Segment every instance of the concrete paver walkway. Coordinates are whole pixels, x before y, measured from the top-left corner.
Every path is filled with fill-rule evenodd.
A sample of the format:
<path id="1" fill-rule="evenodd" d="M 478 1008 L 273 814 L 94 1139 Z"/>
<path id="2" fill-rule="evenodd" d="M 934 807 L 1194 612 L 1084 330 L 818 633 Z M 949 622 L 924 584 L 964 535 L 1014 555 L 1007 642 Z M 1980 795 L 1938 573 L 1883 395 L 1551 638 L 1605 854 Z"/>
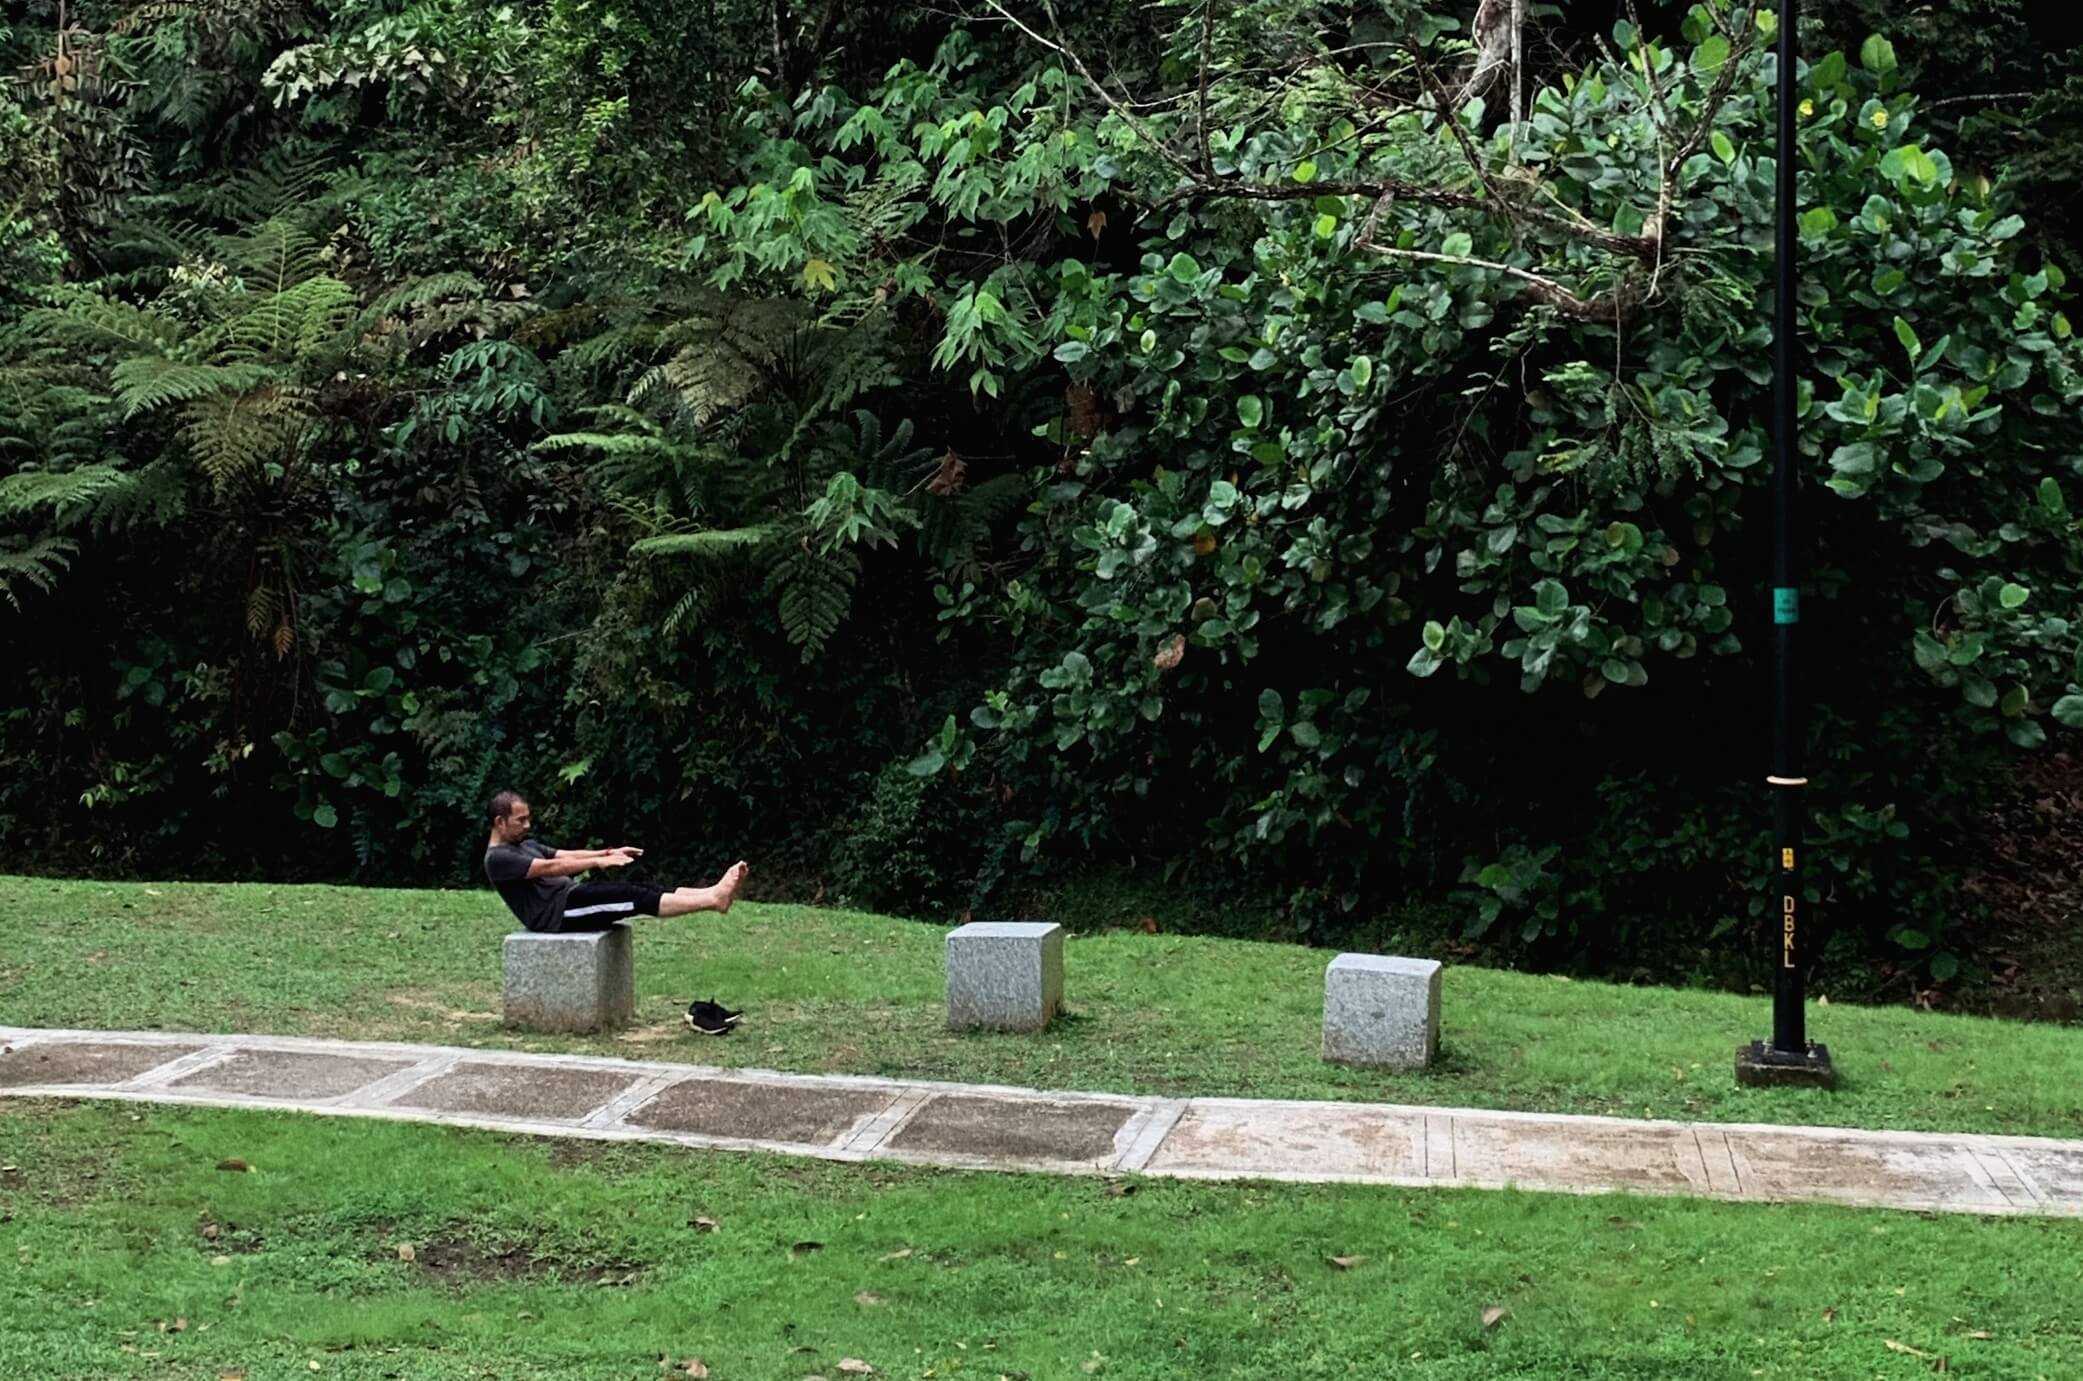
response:
<path id="1" fill-rule="evenodd" d="M 1183 1100 L 838 1076 L 809 1076 L 597 1057 L 264 1036 L 0 1029 L 0 1095 L 84 1097 L 386 1118 L 562 1137 L 625 1140 L 987 1170 L 1668 1194 L 1746 1201 L 1813 1200 L 1920 1210 L 2083 1217 L 2083 1142 L 2004 1136 L 1665 1122 L 1389 1105 L 1198 1098 Z"/>

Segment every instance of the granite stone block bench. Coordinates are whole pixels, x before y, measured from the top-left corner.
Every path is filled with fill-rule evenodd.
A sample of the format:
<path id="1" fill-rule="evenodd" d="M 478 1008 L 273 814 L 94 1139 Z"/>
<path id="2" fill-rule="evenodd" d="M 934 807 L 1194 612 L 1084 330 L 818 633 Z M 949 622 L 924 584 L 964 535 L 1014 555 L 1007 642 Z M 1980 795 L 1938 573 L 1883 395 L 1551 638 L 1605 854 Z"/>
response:
<path id="1" fill-rule="evenodd" d="M 504 987 L 504 1018 L 506 1025 L 531 1031 L 569 1033 L 610 1031 L 628 1024 L 635 1014 L 632 927 L 624 921 L 604 931 L 556 934 L 520 930 L 506 935 L 503 947 Z"/>
<path id="2" fill-rule="evenodd" d="M 1322 1058 L 1332 1063 L 1413 1070 L 1427 1066 L 1437 1052 L 1442 965 L 1432 960 L 1348 953 L 1337 956 L 1327 968 L 1322 1033 Z"/>
<path id="3" fill-rule="evenodd" d="M 1016 1031 L 1041 1031 L 1060 1008 L 1063 990 L 1063 928 L 1055 923 L 986 922 L 966 924 L 948 933 L 946 947 L 948 1024 L 954 1030 L 981 1028 Z"/>

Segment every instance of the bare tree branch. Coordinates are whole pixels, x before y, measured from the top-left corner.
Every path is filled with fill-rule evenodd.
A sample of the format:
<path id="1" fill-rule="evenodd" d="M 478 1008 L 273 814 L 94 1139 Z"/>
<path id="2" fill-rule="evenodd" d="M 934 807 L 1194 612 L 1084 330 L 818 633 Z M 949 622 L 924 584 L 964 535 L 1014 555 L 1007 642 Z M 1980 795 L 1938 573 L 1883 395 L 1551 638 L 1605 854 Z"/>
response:
<path id="1" fill-rule="evenodd" d="M 1062 41 L 1061 27 L 1052 4 L 1045 0 L 1043 6 L 1058 37 L 1056 41 L 1050 40 L 1016 17 L 998 0 L 986 0 L 987 6 L 1033 40 L 1070 61 L 1088 85 L 1109 109 L 1122 119 L 1145 144 L 1191 180 L 1202 180 L 1197 170 L 1159 138 L 1097 79 L 1079 54 Z"/>
<path id="2" fill-rule="evenodd" d="M 1530 296 L 1572 319 L 1617 324 L 1627 319 L 1641 303 L 1640 293 L 1625 282 L 1597 297 L 1586 299 L 1557 281 L 1522 268 L 1495 261 L 1371 243 L 1358 246 L 1375 254 L 1406 260 L 1482 269 L 1502 274 L 1524 285 Z"/>
<path id="3" fill-rule="evenodd" d="M 1208 127 L 1208 100 L 1215 0 L 1204 0 L 1199 73 L 1198 112 L 1197 121 L 1202 170 L 1206 176 L 1214 176 Z"/>

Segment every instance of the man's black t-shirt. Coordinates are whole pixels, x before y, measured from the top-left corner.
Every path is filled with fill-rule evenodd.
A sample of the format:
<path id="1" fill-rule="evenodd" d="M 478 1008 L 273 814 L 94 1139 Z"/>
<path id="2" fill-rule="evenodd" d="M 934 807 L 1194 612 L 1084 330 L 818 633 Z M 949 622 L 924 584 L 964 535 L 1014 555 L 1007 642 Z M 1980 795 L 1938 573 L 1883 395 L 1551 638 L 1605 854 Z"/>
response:
<path id="1" fill-rule="evenodd" d="M 561 919 L 574 880 L 569 877 L 528 879 L 528 871 L 534 859 L 551 857 L 557 850 L 531 838 L 517 845 L 491 845 L 485 854 L 484 865 L 486 875 L 509 908 L 527 929 L 538 931 L 553 930 Z"/>

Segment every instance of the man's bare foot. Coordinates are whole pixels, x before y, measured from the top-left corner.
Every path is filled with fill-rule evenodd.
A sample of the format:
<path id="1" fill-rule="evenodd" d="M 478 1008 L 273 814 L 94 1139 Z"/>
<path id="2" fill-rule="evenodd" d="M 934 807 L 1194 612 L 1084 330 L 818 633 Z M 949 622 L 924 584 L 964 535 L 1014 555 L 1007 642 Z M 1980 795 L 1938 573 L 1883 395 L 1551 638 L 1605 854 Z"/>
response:
<path id="1" fill-rule="evenodd" d="M 727 913 L 749 870 L 748 865 L 741 860 L 730 867 L 719 881 L 707 890 L 711 893 L 713 909 L 720 913 Z"/>

